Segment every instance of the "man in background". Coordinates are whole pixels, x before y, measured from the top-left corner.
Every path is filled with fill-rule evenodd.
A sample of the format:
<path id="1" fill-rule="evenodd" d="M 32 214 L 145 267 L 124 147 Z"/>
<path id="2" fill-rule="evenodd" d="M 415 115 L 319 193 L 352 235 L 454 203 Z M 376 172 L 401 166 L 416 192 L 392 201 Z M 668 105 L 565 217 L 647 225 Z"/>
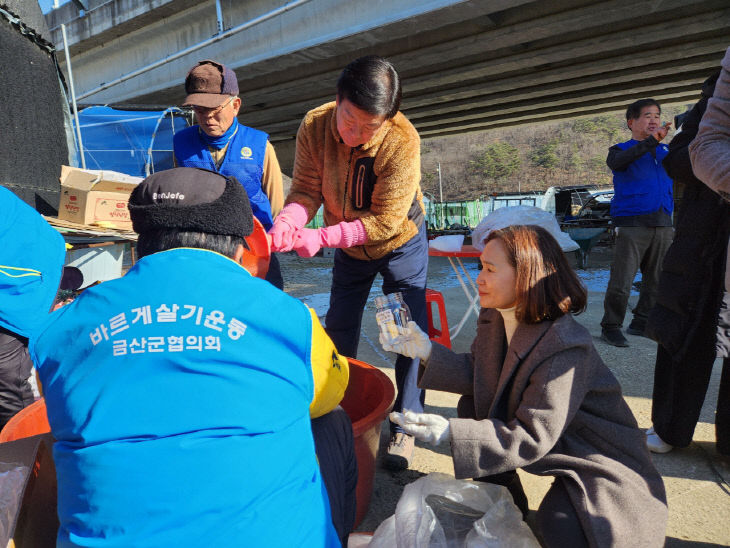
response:
<path id="1" fill-rule="evenodd" d="M 610 211 L 615 229 L 614 255 L 604 302 L 604 315 L 601 322 L 603 340 L 614 346 L 625 347 L 630 345 L 621 330 L 634 278 L 640 267 L 642 276 L 639 300 L 633 311 L 633 318 L 625 332 L 643 337 L 649 312 L 654 305 L 662 261 L 673 237 L 672 220 L 673 203 L 672 192 L 672 181 L 662 166 L 662 161 L 669 151 L 667 145 L 661 143 L 670 128 L 670 123 L 661 124 L 661 108 L 654 99 L 643 99 L 630 104 L 626 112 L 627 125 L 631 133 L 631 139 L 610 147 L 606 163 L 613 173 L 614 194 Z"/>
<path id="2" fill-rule="evenodd" d="M 226 176 L 234 176 L 246 189 L 254 215 L 268 231 L 272 227 L 274 219 L 283 206 L 283 187 L 281 170 L 273 147 L 269 141 L 266 133 L 240 124 L 237 119 L 242 103 L 235 73 L 224 65 L 212 60 L 203 60 L 190 70 L 185 81 L 186 99 L 183 106 L 192 107 L 198 124 L 176 133 L 173 142 L 176 165 L 180 167 L 196 167 L 215 171 Z M 266 279 L 278 288 L 283 290 L 283 282 L 278 259 L 272 255 Z"/>

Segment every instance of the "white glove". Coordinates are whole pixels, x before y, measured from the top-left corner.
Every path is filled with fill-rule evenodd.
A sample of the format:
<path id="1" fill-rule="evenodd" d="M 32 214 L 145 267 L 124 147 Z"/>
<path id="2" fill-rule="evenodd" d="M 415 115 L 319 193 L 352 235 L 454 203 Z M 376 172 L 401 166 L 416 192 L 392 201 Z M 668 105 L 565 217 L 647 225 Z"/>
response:
<path id="1" fill-rule="evenodd" d="M 422 331 L 414 321 L 409 321 L 405 328 L 399 328 L 399 335 L 393 339 L 380 332 L 379 340 L 384 350 L 394 352 L 412 358 L 419 358 L 425 361 L 429 358 L 432 348 L 432 344 L 427 334 Z"/>
<path id="2" fill-rule="evenodd" d="M 406 433 L 412 435 L 421 441 L 429 443 L 433 445 L 438 445 L 449 438 L 450 434 L 450 430 L 449 421 L 442 416 L 434 414 L 416 413 L 406 409 L 405 413 L 391 412 L 389 416 L 391 421 L 401 426 Z"/>

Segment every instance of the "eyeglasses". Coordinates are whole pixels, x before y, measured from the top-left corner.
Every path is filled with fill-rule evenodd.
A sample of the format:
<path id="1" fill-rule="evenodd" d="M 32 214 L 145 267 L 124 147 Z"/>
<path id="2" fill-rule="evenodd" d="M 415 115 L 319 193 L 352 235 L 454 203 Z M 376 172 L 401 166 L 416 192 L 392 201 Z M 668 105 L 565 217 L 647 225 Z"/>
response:
<path id="1" fill-rule="evenodd" d="M 193 106 L 192 109 L 196 115 L 207 116 L 214 116 L 219 113 L 233 101 L 236 97 L 231 97 L 228 101 L 215 108 L 208 108 L 197 106 Z"/>

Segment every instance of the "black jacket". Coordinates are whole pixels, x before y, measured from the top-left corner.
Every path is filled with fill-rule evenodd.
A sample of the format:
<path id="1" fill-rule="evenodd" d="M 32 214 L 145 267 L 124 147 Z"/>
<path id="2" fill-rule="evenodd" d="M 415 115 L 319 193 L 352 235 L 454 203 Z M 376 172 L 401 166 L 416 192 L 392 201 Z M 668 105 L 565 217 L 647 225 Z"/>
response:
<path id="1" fill-rule="evenodd" d="M 656 303 L 649 316 L 647 331 L 649 336 L 667 349 L 676 360 L 682 359 L 695 334 L 703 312 L 710 308 L 716 317 L 721 304 L 728 237 L 730 233 L 730 206 L 724 200 L 695 177 L 692 169 L 688 147 L 695 136 L 717 79 L 716 74 L 703 84 L 702 97 L 685 117 L 680 131 L 669 144 L 669 153 L 663 163 L 668 175 L 685 186 L 682 204 L 677 213 L 675 237 L 672 244 L 666 254 L 662 266 Z"/>

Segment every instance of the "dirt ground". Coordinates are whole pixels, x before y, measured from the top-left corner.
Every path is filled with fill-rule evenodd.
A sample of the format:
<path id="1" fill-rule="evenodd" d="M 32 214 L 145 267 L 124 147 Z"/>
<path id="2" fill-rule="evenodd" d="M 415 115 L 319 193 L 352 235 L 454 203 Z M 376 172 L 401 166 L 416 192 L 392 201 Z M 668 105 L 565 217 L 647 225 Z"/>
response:
<path id="1" fill-rule="evenodd" d="M 730 545 L 730 460 L 719 456 L 714 449 L 714 412 L 720 373 L 717 361 L 694 440 L 690 447 L 655 456 L 655 464 L 664 478 L 669 504 L 670 514 L 666 547 L 696 546 L 709 547 Z M 650 426 L 651 400 L 656 343 L 642 337 L 629 336 L 630 348 L 614 348 L 600 340 L 600 321 L 603 311 L 603 292 L 611 259 L 611 246 L 599 245 L 589 254 L 587 271 L 577 271 L 589 289 L 588 310 L 577 318 L 592 334 L 599 353 L 620 381 L 627 401 L 642 428 Z M 358 531 L 374 531 L 381 522 L 394 513 L 395 507 L 405 485 L 430 472 L 441 472 L 454 475 L 448 443 L 435 447 L 418 442 L 410 470 L 394 473 L 377 466 L 370 508 Z M 327 307 L 331 275 L 332 259 L 324 257 L 302 259 L 293 254 L 281 255 L 286 292 L 302 300 L 315 309 L 323 320 Z M 445 298 L 449 325 L 454 327 L 467 309 L 467 299 L 446 258 L 432 257 L 429 263 L 428 286 L 442 292 Z M 377 366 L 394 381 L 393 367 L 394 356 L 383 351 L 378 344 L 372 297 L 380 293 L 380 280 L 376 281 L 363 317 L 363 328 L 357 358 Z M 454 418 L 457 396 L 429 390 L 426 397 L 426 412 Z M 553 478 L 543 478 L 520 472 L 530 505 L 534 512 Z M 451 342 L 456 352 L 468 352 L 475 333 L 475 317 L 473 313 L 462 330 Z M 383 424 L 381 435 L 381 455 L 387 442 L 387 423 Z M 469 259 L 469 271 L 476 277 L 476 260 Z M 575 267 L 576 263 L 571 252 L 568 257 Z M 631 296 L 630 305 L 635 304 L 637 296 Z"/>

